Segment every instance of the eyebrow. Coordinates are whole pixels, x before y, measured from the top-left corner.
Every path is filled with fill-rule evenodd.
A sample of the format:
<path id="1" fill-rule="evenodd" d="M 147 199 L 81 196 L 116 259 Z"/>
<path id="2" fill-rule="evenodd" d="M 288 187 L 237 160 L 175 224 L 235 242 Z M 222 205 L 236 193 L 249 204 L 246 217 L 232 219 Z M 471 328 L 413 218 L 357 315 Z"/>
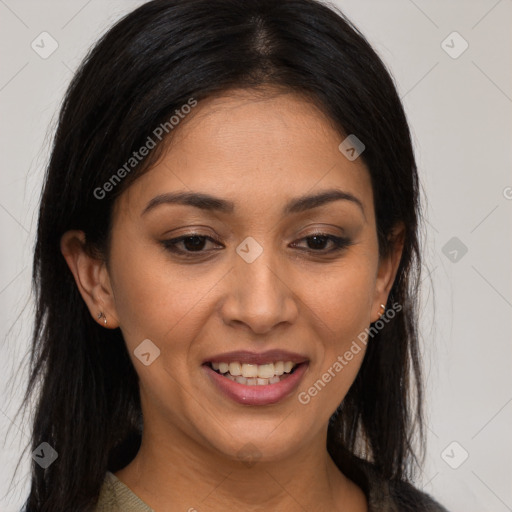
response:
<path id="1" fill-rule="evenodd" d="M 235 208 L 235 203 L 231 201 L 213 196 L 205 193 L 191 192 L 172 192 L 159 195 L 150 200 L 142 212 L 141 216 L 158 206 L 164 204 L 177 204 L 190 206 L 208 211 L 215 211 L 228 214 L 234 212 Z M 306 195 L 295 198 L 289 201 L 285 206 L 283 210 L 283 215 L 298 213 L 322 206 L 331 202 L 340 200 L 349 201 L 355 204 L 359 207 L 366 219 L 364 208 L 360 199 L 348 192 L 336 189 L 325 190 L 313 195 Z"/>

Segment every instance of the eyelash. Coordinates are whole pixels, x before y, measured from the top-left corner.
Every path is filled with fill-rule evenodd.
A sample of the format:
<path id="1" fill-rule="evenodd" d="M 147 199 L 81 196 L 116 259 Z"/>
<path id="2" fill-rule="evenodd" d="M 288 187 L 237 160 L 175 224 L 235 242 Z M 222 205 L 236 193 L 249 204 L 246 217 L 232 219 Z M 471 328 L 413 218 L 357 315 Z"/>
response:
<path id="1" fill-rule="evenodd" d="M 190 238 L 196 238 L 205 239 L 213 242 L 219 244 L 216 240 L 208 236 L 195 233 L 191 233 L 174 239 L 164 240 L 161 242 L 165 249 L 173 253 L 189 258 L 193 258 L 206 252 L 201 250 L 197 251 L 184 251 L 176 247 L 178 243 Z M 334 244 L 334 249 L 329 250 L 300 249 L 316 255 L 325 255 L 340 251 L 353 244 L 350 239 L 343 237 L 339 237 L 323 233 L 314 233 L 301 239 L 300 241 L 311 239 L 317 237 L 326 239 L 330 241 Z"/>

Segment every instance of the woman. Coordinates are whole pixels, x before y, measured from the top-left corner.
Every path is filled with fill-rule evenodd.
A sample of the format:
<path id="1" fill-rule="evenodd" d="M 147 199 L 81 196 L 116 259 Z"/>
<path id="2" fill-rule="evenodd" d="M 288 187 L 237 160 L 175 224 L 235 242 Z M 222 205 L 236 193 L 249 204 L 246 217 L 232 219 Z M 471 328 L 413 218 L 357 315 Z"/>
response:
<path id="1" fill-rule="evenodd" d="M 94 47 L 72 81 L 63 104 L 41 202 L 33 275 L 38 304 L 32 351 L 32 371 L 25 403 L 39 382 L 41 386 L 33 428 L 33 477 L 25 511 L 272 510 L 437 511 L 445 509 L 413 485 L 416 433 L 423 442 L 421 375 L 417 331 L 417 294 L 420 265 L 418 177 L 407 122 L 390 74 L 366 40 L 342 15 L 313 0 L 153 0 L 121 19 Z"/>

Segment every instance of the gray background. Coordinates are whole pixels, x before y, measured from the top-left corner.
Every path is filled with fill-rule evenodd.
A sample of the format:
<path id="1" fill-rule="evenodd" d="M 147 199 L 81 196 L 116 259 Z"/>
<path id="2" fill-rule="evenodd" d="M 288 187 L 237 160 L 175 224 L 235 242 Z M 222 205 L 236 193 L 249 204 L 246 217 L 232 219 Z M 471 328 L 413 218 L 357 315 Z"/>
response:
<path id="1" fill-rule="evenodd" d="M 512 0 L 435 1 L 419 0 L 341 0 L 336 3 L 363 32 L 393 72 L 411 124 L 427 209 L 422 325 L 427 390 L 428 450 L 424 472 L 415 484 L 437 498 L 452 511 L 476 512 L 512 510 L 512 367 L 511 347 L 512 279 L 511 264 L 512 185 L 510 144 L 512 117 L 511 25 Z M 76 67 L 91 44 L 119 17 L 139 5 L 141 1 L 66 0 L 56 1 L 0 0 L 0 41 L 2 60 L 0 71 L 1 146 L 0 197 L 0 230 L 2 243 L 0 274 L 0 386 L 0 439 L 8 438 L 1 446 L 0 509 L 7 512 L 17 510 L 28 492 L 28 452 L 11 486 L 11 479 L 22 446 L 28 441 L 29 418 L 13 419 L 27 375 L 18 370 L 28 347 L 33 311 L 30 289 L 31 258 L 37 217 L 37 205 L 50 141 L 60 101 Z M 45 30 L 58 42 L 57 50 L 45 60 L 32 49 L 31 43 L 42 45 L 40 35 Z M 47 38 L 44 47 L 51 48 Z"/>

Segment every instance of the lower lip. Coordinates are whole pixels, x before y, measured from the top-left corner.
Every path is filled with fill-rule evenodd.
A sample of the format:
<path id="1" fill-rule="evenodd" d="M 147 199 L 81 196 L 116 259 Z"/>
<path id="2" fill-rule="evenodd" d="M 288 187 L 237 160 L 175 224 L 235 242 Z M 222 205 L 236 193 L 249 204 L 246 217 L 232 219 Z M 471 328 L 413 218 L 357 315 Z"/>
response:
<path id="1" fill-rule="evenodd" d="M 231 380 L 214 371 L 209 365 L 202 365 L 208 376 L 220 391 L 233 400 L 241 404 L 248 405 L 266 405 L 276 403 L 284 399 L 296 389 L 304 375 L 308 367 L 308 362 L 298 364 L 293 373 L 277 383 L 265 385 L 244 385 Z"/>

